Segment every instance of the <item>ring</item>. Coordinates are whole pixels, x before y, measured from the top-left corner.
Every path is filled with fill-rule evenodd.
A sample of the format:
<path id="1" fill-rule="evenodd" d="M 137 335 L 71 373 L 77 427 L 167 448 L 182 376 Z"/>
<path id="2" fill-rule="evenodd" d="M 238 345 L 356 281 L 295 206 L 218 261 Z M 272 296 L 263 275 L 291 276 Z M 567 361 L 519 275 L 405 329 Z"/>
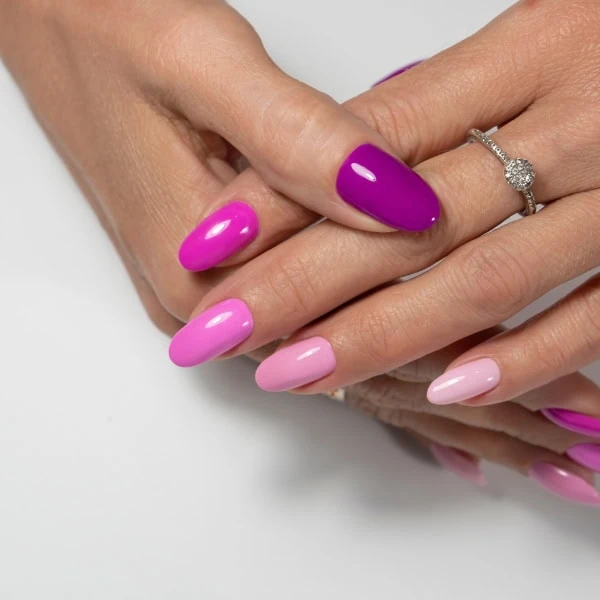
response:
<path id="1" fill-rule="evenodd" d="M 323 394 L 326 396 L 341 403 L 345 403 L 346 399 L 346 391 L 344 388 L 340 388 L 333 391 Z"/>
<path id="2" fill-rule="evenodd" d="M 534 167 L 528 160 L 521 158 L 517 158 L 511 159 L 494 141 L 489 135 L 477 129 L 470 129 L 469 134 L 468 141 L 475 141 L 481 143 L 497 157 L 504 166 L 504 175 L 507 182 L 512 188 L 520 192 L 523 196 L 525 200 L 525 209 L 520 213 L 523 217 L 535 214 L 537 210 L 536 202 L 531 187 L 535 181 L 536 173 Z"/>

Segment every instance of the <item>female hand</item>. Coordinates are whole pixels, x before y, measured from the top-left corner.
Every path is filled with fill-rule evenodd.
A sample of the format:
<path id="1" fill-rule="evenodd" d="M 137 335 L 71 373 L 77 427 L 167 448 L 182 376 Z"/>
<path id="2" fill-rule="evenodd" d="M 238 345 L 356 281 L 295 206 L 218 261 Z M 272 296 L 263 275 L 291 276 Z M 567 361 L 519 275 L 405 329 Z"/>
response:
<path id="1" fill-rule="evenodd" d="M 435 227 L 422 234 L 397 233 L 382 235 L 350 230 L 331 222 L 323 222 L 261 255 L 209 293 L 194 311 L 195 319 L 172 340 L 171 357 L 180 364 L 192 365 L 211 355 L 216 339 L 226 348 L 239 344 L 229 357 L 291 334 L 281 350 L 258 367 L 257 382 L 267 390 L 295 389 L 301 393 L 325 392 L 384 373 L 509 318 L 549 290 L 600 265 L 600 169 L 600 76 L 600 5 L 593 1 L 570 3 L 548 0 L 541 2 L 521 2 L 471 38 L 349 103 L 348 107 L 391 141 L 396 152 L 429 183 L 443 203 L 443 216 Z M 596 359 L 600 351 L 600 278 L 593 277 L 564 301 L 522 327 L 494 337 L 458 356 L 444 379 L 433 384 L 428 397 L 434 403 L 451 403 L 477 397 L 477 404 L 505 401 L 570 373 Z M 548 205 L 543 211 L 480 237 L 523 208 L 523 197 L 507 185 L 500 163 L 480 144 L 458 147 L 471 127 L 487 130 L 496 124 L 503 124 L 494 139 L 513 156 L 530 157 L 539 173 L 534 190 L 539 201 Z M 600 402 L 566 397 L 544 408 L 562 408 L 596 417 L 581 423 L 568 412 L 557 413 L 561 423 L 600 435 Z M 206 323 L 219 323 L 219 316 L 243 314 L 246 322 L 255 324 L 240 335 L 233 318 L 204 334 Z M 389 284 L 398 278 L 427 268 L 442 260 L 440 264 L 413 280 Z"/>
<path id="2" fill-rule="evenodd" d="M 577 397 L 585 396 L 596 403 L 600 402 L 600 389 L 579 373 L 571 374 L 541 388 L 529 392 L 511 402 L 473 410 L 460 405 L 434 405 L 426 401 L 426 391 L 431 381 L 441 374 L 448 364 L 472 345 L 480 342 L 483 336 L 475 336 L 408 365 L 387 375 L 382 375 L 349 387 L 345 395 L 348 404 L 386 423 L 408 430 L 418 442 L 428 448 L 441 465 L 463 478 L 478 485 L 485 485 L 486 480 L 479 463 L 481 459 L 507 467 L 534 480 L 548 491 L 567 500 L 600 507 L 600 493 L 594 488 L 594 472 L 600 472 L 600 445 L 589 438 L 557 427 L 535 412 L 549 402 L 566 400 L 571 403 Z M 499 332 L 489 331 L 484 338 Z"/>
<path id="3" fill-rule="evenodd" d="M 257 35 L 246 21 L 222 0 L 161 0 L 117 2 L 30 0 L 0 0 L 0 53 L 22 89 L 39 120 L 93 206 L 121 254 L 151 316 L 163 330 L 172 332 L 187 320 L 197 302 L 226 272 L 194 276 L 182 270 L 176 259 L 180 240 L 214 207 L 227 203 L 228 221 L 223 215 L 217 227 L 229 222 L 230 241 L 237 250 L 258 236 L 258 217 L 262 231 L 251 248 L 229 261 L 235 266 L 320 218 L 310 208 L 352 227 L 388 232 L 389 228 L 353 208 L 336 193 L 336 178 L 345 159 L 356 147 L 369 143 L 385 149 L 388 145 L 377 132 L 329 98 L 284 75 L 269 59 Z M 431 225 L 439 208 L 429 188 L 408 169 L 397 163 L 407 182 L 421 189 L 433 212 L 425 225 L 410 217 L 410 198 L 403 205 L 408 212 L 379 215 L 390 225 L 417 228 Z M 208 268 L 224 259 L 223 247 L 214 245 L 192 264 L 195 270 Z M 237 177 L 242 156 L 251 161 L 256 170 Z M 299 203 L 290 201 L 273 189 L 292 195 Z M 377 205 L 364 209 L 377 218 Z M 246 203 L 230 204 L 240 193 Z M 360 207 L 360 197 L 345 198 Z"/>

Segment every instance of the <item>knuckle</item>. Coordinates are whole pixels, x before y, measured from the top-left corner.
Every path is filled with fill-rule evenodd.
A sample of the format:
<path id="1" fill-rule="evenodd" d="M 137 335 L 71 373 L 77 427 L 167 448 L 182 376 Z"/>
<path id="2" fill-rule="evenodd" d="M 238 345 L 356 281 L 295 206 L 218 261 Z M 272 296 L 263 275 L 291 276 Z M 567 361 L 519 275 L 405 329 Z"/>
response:
<path id="1" fill-rule="evenodd" d="M 455 252 L 447 283 L 453 296 L 479 319 L 487 323 L 495 323 L 518 312 L 529 295 L 534 282 L 526 270 L 520 257 L 516 253 L 500 243 L 488 240 L 483 243 L 467 245 Z"/>

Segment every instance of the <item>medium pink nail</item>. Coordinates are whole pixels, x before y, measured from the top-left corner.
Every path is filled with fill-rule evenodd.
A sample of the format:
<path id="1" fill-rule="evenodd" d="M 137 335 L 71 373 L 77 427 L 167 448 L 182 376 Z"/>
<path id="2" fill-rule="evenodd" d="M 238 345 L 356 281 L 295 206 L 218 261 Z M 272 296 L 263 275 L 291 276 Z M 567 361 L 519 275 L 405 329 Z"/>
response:
<path id="1" fill-rule="evenodd" d="M 566 452 L 567 456 L 577 463 L 593 471 L 600 473 L 600 444 L 588 443 L 582 443 L 571 447 Z"/>
<path id="2" fill-rule="evenodd" d="M 487 485 L 487 481 L 476 460 L 465 453 L 455 449 L 435 443 L 431 443 L 430 448 L 433 455 L 440 464 L 443 467 L 465 480 L 482 487 Z"/>
<path id="3" fill-rule="evenodd" d="M 249 309 L 245 303 L 238 299 L 228 299 L 210 308 L 192 320 L 175 335 L 170 344 L 169 355 L 172 362 L 181 367 L 188 367 L 197 365 L 217 357 L 240 344 L 251 335 L 253 328 L 253 320 Z"/>
<path id="4" fill-rule="evenodd" d="M 327 340 L 321 337 L 313 337 L 278 351 L 261 363 L 256 372 L 255 378 L 258 385 L 261 389 L 271 392 L 287 391 L 318 380 L 333 372 L 336 366 L 335 354 L 331 345 Z"/>
<path id="5" fill-rule="evenodd" d="M 241 250 L 248 245 L 257 237 L 259 228 L 257 215 L 252 207 L 242 202 L 234 202 L 224 206 L 207 217 L 191 232 L 181 245 L 179 252 L 179 262 L 187 270 L 197 272 L 209 269 L 217 265 Z"/>
<path id="6" fill-rule="evenodd" d="M 580 413 L 564 409 L 553 408 L 543 409 L 540 411 L 546 418 L 561 428 L 590 437 L 600 437 L 600 419 Z"/>
<path id="7" fill-rule="evenodd" d="M 464 364 L 447 372 L 432 382 L 427 393 L 427 397 L 430 402 L 437 405 L 446 405 L 461 402 L 483 394 L 495 388 L 500 383 L 500 371 L 497 363 L 493 359 L 485 358 Z"/>
<path id="8" fill-rule="evenodd" d="M 550 463 L 537 463 L 530 468 L 529 472 L 529 476 L 549 492 L 560 497 L 577 503 L 596 506 L 600 506 L 600 493 L 591 485 L 582 478 L 564 469 L 558 467 Z"/>

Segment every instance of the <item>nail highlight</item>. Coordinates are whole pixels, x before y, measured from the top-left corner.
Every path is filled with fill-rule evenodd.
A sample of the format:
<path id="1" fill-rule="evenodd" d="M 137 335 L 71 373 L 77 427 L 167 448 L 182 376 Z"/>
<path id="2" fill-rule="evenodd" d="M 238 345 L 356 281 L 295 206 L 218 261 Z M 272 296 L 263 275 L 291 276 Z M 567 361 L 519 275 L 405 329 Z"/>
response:
<path id="1" fill-rule="evenodd" d="M 561 428 L 590 437 L 600 437 L 600 419 L 576 412 L 568 410 L 556 408 L 550 408 L 539 411 L 549 420 Z"/>
<path id="2" fill-rule="evenodd" d="M 494 389 L 500 383 L 500 370 L 498 365 L 493 359 L 485 358 L 464 364 L 448 371 L 432 382 L 427 392 L 427 397 L 430 402 L 437 405 L 444 405 L 458 403 L 478 396 Z"/>
<path id="3" fill-rule="evenodd" d="M 566 451 L 566 455 L 575 462 L 595 472 L 600 473 L 600 444 L 586 443 L 582 443 L 572 447 Z"/>
<path id="4" fill-rule="evenodd" d="M 249 309 L 245 303 L 238 299 L 228 299 L 210 308 L 192 320 L 186 325 L 173 337 L 169 349 L 169 355 L 172 362 L 181 367 L 188 367 L 195 366 L 215 358 L 237 346 L 251 335 L 253 328 L 253 320 Z"/>
<path id="5" fill-rule="evenodd" d="M 188 236 L 181 245 L 179 252 L 179 262 L 187 270 L 196 272 L 210 269 L 235 254 L 248 245 L 257 237 L 259 229 L 258 218 L 252 207 L 245 203 L 236 201 L 217 210 L 201 222 Z"/>
<path id="6" fill-rule="evenodd" d="M 337 177 L 337 192 L 344 201 L 360 211 L 393 228 L 410 231 L 421 231 L 432 227 L 440 216 L 440 204 L 435 194 L 428 184 L 414 171 L 391 155 L 372 145 L 366 144 L 355 149 L 342 164 Z"/>
<path id="7" fill-rule="evenodd" d="M 566 470 L 549 463 L 537 463 L 530 468 L 529 472 L 529 476 L 547 491 L 557 496 L 567 500 L 582 504 L 594 506 L 600 506 L 600 493 L 590 484 L 582 478 Z"/>
<path id="8" fill-rule="evenodd" d="M 336 360 L 332 346 L 327 340 L 321 337 L 313 337 L 278 351 L 261 363 L 258 368 L 255 376 L 256 382 L 261 389 L 271 392 L 277 392 L 291 390 L 323 378 L 335 370 Z"/>
<path id="9" fill-rule="evenodd" d="M 424 60 L 418 60 L 400 68 L 391 73 L 378 81 L 371 87 L 375 87 L 405 72 L 422 63 Z"/>
<path id="10" fill-rule="evenodd" d="M 487 481 L 476 460 L 471 456 L 457 449 L 452 448 L 435 443 L 430 444 L 430 450 L 432 454 L 441 466 L 463 479 L 481 487 L 487 485 Z"/>

